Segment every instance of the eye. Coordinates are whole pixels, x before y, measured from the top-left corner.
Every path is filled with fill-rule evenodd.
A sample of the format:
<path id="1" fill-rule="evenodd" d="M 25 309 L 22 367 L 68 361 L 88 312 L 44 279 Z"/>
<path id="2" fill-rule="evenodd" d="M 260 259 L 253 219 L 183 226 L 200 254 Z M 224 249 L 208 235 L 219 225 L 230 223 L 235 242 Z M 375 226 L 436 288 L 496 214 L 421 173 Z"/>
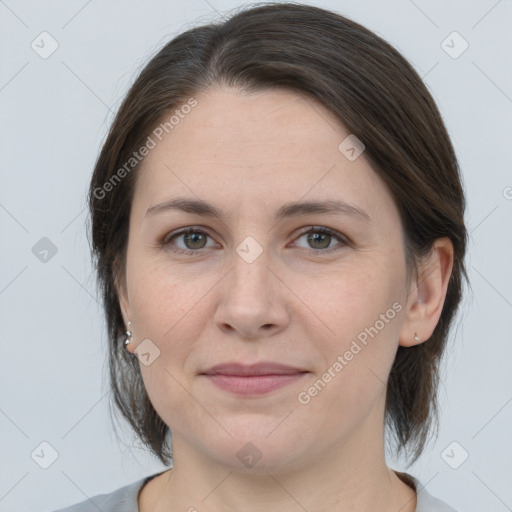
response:
<path id="1" fill-rule="evenodd" d="M 330 253 L 339 250 L 344 246 L 347 245 L 346 239 L 340 234 L 334 231 L 324 227 L 315 227 L 317 226 L 309 228 L 299 236 L 298 240 L 306 236 L 306 241 L 311 247 L 315 253 L 320 254 Z M 331 246 L 331 242 L 335 239 L 338 240 L 338 244 Z"/>
<path id="2" fill-rule="evenodd" d="M 177 232 L 175 232 L 168 235 L 162 240 L 161 245 L 169 248 L 173 252 L 191 255 L 198 253 L 202 249 L 206 248 L 206 242 L 207 238 L 212 238 L 204 231 L 196 228 L 190 227 Z M 178 240 L 181 238 L 184 246 L 178 247 L 172 241 L 176 239 Z"/>

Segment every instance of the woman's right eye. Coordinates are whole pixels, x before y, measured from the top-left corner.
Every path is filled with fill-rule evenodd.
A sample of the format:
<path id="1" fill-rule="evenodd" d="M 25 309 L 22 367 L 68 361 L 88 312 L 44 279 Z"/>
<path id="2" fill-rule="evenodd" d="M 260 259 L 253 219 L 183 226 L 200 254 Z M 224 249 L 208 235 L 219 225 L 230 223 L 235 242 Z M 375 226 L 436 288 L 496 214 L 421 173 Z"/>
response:
<path id="1" fill-rule="evenodd" d="M 196 228 L 187 228 L 180 231 L 172 233 L 166 236 L 162 242 L 162 246 L 163 246 L 174 252 L 193 255 L 206 247 L 205 243 L 207 238 L 211 238 L 207 233 Z M 181 248 L 174 240 L 181 240 L 182 244 Z"/>

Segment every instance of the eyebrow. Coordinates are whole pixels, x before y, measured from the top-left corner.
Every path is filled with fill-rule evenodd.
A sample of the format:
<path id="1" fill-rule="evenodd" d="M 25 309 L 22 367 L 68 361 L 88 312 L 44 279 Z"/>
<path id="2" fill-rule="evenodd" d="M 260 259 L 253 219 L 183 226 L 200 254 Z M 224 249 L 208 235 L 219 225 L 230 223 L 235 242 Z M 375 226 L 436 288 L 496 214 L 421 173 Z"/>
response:
<path id="1" fill-rule="evenodd" d="M 355 206 L 340 200 L 328 200 L 326 201 L 318 201 L 296 202 L 286 203 L 278 209 L 275 215 L 275 220 L 278 221 L 288 217 L 294 217 L 309 214 L 337 214 L 354 217 L 369 222 L 371 221 L 370 216 L 363 210 Z M 207 217 L 214 217 L 224 220 L 225 216 L 219 209 L 212 204 L 205 201 L 192 198 L 178 197 L 150 207 L 146 213 L 146 217 L 165 212 L 176 210 Z"/>

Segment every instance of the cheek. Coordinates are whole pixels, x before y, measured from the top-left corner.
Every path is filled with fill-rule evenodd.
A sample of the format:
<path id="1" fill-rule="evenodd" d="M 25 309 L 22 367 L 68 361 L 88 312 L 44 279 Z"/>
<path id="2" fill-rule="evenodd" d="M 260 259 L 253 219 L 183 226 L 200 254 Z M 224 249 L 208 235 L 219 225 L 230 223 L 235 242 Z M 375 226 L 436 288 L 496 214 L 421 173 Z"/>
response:
<path id="1" fill-rule="evenodd" d="M 404 309 L 402 302 L 403 277 L 399 271 L 399 262 L 386 264 L 377 262 L 374 257 L 372 261 L 365 261 L 339 269 L 323 276 L 319 275 L 307 281 L 297 278 L 295 291 L 323 323 L 326 333 L 330 332 L 334 339 L 347 341 L 355 338 L 361 333 L 377 324 L 377 330 L 386 335 L 400 332 L 400 311 Z"/>
<path id="2" fill-rule="evenodd" d="M 375 280 L 360 281 L 359 294 L 350 286 L 346 288 L 339 286 L 331 290 L 332 304 L 324 300 L 324 305 L 319 314 L 334 332 L 320 337 L 311 332 L 310 337 L 313 341 L 318 363 L 310 380 L 304 384 L 296 398 L 299 409 L 307 416 L 315 417 L 321 432 L 349 432 L 357 429 L 370 414 L 374 414 L 375 426 L 383 419 L 380 408 L 384 406 L 387 380 L 398 346 L 398 337 L 402 321 L 403 307 L 396 298 L 392 288 L 382 283 L 378 285 Z"/>
<path id="3" fill-rule="evenodd" d="M 313 341 L 322 365 L 317 367 L 317 373 L 321 376 L 319 387 L 329 388 L 327 395 L 333 394 L 332 398 L 343 397 L 346 402 L 342 408 L 356 406 L 358 402 L 379 394 L 386 381 L 398 347 L 398 340 L 403 321 L 404 306 L 401 291 L 403 285 L 398 271 L 394 273 L 391 266 L 384 271 L 380 265 L 365 265 L 363 270 L 344 273 L 342 277 L 326 280 L 322 283 L 316 282 L 317 290 L 311 302 L 311 307 L 322 321 L 324 335 L 315 337 L 315 331 L 309 330 L 309 336 Z"/>
<path id="4" fill-rule="evenodd" d="M 138 326 L 143 327 L 153 335 L 159 338 L 166 333 L 181 327 L 182 322 L 188 323 L 188 314 L 194 310 L 200 308 L 200 299 L 204 296 L 215 281 L 213 277 L 207 278 L 196 275 L 187 275 L 182 266 L 169 264 L 161 261 L 151 262 L 149 258 L 140 257 L 134 260 L 129 285 L 131 290 L 130 301 L 134 313 L 138 318 Z"/>

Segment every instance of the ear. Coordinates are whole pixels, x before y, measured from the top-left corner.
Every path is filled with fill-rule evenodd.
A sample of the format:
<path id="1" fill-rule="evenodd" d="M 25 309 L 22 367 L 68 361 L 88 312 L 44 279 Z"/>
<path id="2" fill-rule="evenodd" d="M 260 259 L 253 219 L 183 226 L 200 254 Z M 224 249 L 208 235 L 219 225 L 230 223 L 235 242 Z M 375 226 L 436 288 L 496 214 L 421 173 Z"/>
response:
<path id="1" fill-rule="evenodd" d="M 453 265 L 453 244 L 447 236 L 436 240 L 431 251 L 421 263 L 417 279 L 412 280 L 409 290 L 404 323 L 399 338 L 399 345 L 406 347 L 417 345 L 429 339 L 433 332 L 440 318 L 444 303 Z"/>

